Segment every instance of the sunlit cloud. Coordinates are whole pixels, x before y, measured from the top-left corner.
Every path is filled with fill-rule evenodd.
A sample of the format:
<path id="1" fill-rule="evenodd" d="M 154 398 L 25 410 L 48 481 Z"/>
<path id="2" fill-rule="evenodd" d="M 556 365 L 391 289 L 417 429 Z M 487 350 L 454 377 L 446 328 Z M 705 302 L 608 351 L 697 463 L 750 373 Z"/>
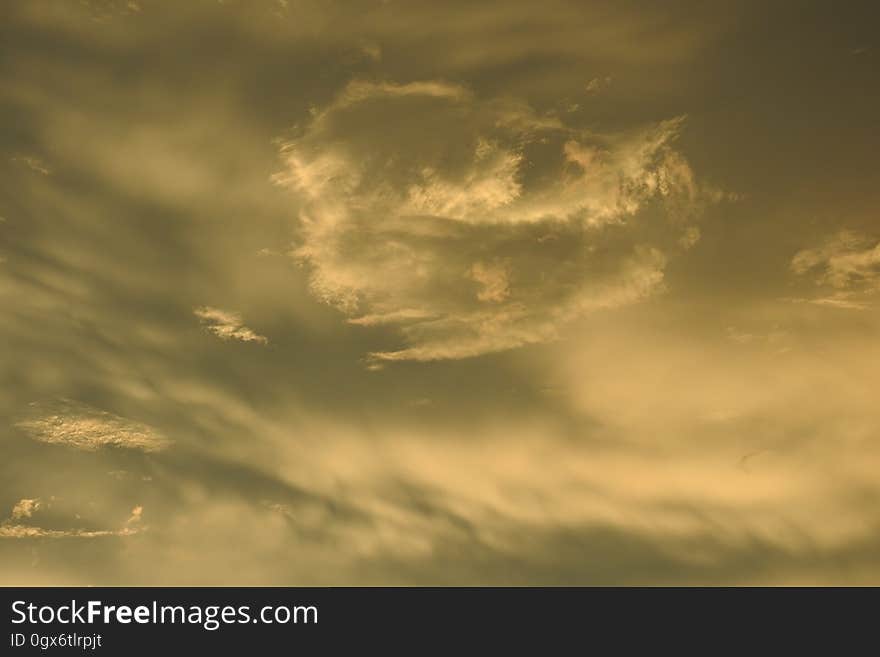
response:
<path id="1" fill-rule="evenodd" d="M 15 504 L 12 510 L 12 519 L 17 520 L 25 518 L 29 518 L 43 506 L 39 499 L 32 499 L 24 498 Z"/>
<path id="2" fill-rule="evenodd" d="M 144 527 L 139 526 L 143 509 L 139 506 L 134 508 L 130 517 L 122 528 L 100 529 L 85 529 L 81 527 L 60 528 L 56 527 L 46 527 L 30 524 L 22 524 L 22 520 L 30 520 L 36 512 L 48 507 L 38 499 L 25 499 L 20 500 L 13 508 L 11 516 L 0 523 L 0 538 L 13 539 L 61 539 L 65 538 L 88 539 L 131 536 L 143 531 Z M 80 520 L 78 513 L 74 518 L 67 518 L 67 522 L 76 522 Z"/>
<path id="3" fill-rule="evenodd" d="M 0 538 L 23 539 L 59 539 L 68 538 L 91 539 L 110 537 L 120 537 L 131 536 L 138 533 L 139 529 L 125 528 L 116 530 L 52 529 L 43 528 L 34 526 L 2 523 L 0 527 Z"/>
<path id="4" fill-rule="evenodd" d="M 127 525 L 137 524 L 141 522 L 142 517 L 143 513 L 143 507 L 139 505 L 133 508 L 130 517 L 126 521 Z"/>
<path id="5" fill-rule="evenodd" d="M 117 447 L 152 452 L 160 451 L 169 445 L 170 441 L 154 428 L 71 400 L 61 399 L 46 403 L 32 403 L 25 419 L 18 421 L 15 426 L 36 441 L 90 451 L 111 447 Z"/>
<path id="6" fill-rule="evenodd" d="M 596 94 L 610 86 L 613 80 L 612 76 L 606 76 L 604 77 L 596 77 L 592 78 L 586 83 L 585 88 L 586 91 L 591 94 Z"/>
<path id="7" fill-rule="evenodd" d="M 800 251 L 792 259 L 791 268 L 794 273 L 801 275 L 814 274 L 817 284 L 824 284 L 839 289 L 853 288 L 874 291 L 880 289 L 880 241 L 854 231 L 843 231 L 826 240 L 821 246 Z"/>
<path id="8" fill-rule="evenodd" d="M 847 310 L 866 310 L 873 305 L 875 296 L 880 290 L 880 241 L 855 231 L 845 230 L 826 239 L 820 246 L 801 250 L 795 254 L 790 263 L 791 271 L 802 277 L 811 277 L 820 289 L 824 288 L 822 293 L 815 297 L 795 300 L 826 307 Z"/>
<path id="9" fill-rule="evenodd" d="M 398 323 L 408 348 L 371 353 L 373 361 L 458 359 L 553 340 L 561 326 L 587 312 L 637 302 L 661 290 L 666 258 L 695 244 L 700 235 L 693 223 L 712 192 L 699 186 L 689 165 L 673 147 L 684 121 L 679 118 L 606 135 L 577 129 L 510 99 L 480 99 L 467 88 L 436 80 L 399 84 L 357 81 L 348 85 L 329 106 L 319 111 L 281 151 L 286 168 L 273 178 L 307 201 L 300 215 L 303 239 L 292 254 L 310 267 L 313 294 L 347 314 L 351 323 L 369 325 Z"/>
<path id="10" fill-rule="evenodd" d="M 44 164 L 42 160 L 34 156 L 26 155 L 13 157 L 11 161 L 15 163 L 18 163 L 26 167 L 32 171 L 42 175 L 47 176 L 51 174 L 51 171 L 46 164 Z"/>
<path id="11" fill-rule="evenodd" d="M 223 340 L 235 340 L 245 342 L 254 342 L 260 344 L 267 344 L 269 339 L 256 333 L 251 329 L 245 326 L 240 315 L 219 309 L 205 306 L 195 309 L 194 314 L 205 323 L 207 330 Z"/>
<path id="12" fill-rule="evenodd" d="M 84 1 L 8 3 L 1 26 L 4 119 L 0 200 L 0 427 L 6 439 L 0 466 L 0 585 L 698 584 L 869 583 L 880 581 L 878 499 L 878 264 L 875 89 L 865 35 L 814 2 L 797 13 L 757 2 L 718 7 L 518 0 L 442 3 Z"/>

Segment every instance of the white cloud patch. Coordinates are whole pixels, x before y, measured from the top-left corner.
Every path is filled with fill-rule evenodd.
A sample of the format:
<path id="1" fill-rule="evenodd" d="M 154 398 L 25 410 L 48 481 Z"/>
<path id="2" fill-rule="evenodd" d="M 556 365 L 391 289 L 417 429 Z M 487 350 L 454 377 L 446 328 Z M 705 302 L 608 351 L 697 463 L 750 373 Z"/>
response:
<path id="1" fill-rule="evenodd" d="M 254 342 L 260 344 L 268 344 L 268 339 L 245 326 L 241 316 L 236 313 L 205 306 L 194 309 L 194 314 L 204 323 L 209 331 L 223 340 L 235 340 L 245 342 Z"/>
<path id="2" fill-rule="evenodd" d="M 118 447 L 151 452 L 159 451 L 167 447 L 170 441 L 154 428 L 71 400 L 63 399 L 48 403 L 32 403 L 27 417 L 14 425 L 36 441 L 92 451 L 107 447 Z"/>
<path id="3" fill-rule="evenodd" d="M 372 353 L 371 360 L 430 360 L 468 357 L 554 339 L 563 324 L 589 311 L 636 302 L 661 290 L 666 258 L 695 244 L 700 235 L 693 224 L 701 204 L 719 197 L 698 185 L 687 161 L 672 147 L 684 121 L 678 118 L 619 133 L 602 134 L 569 127 L 514 100 L 480 99 L 462 86 L 433 81 L 405 84 L 353 82 L 327 107 L 313 111 L 312 119 L 281 147 L 284 169 L 273 177 L 276 182 L 295 190 L 302 199 L 301 240 L 291 254 L 309 265 L 313 295 L 345 312 L 351 323 L 366 325 L 396 324 L 409 346 L 400 350 Z"/>

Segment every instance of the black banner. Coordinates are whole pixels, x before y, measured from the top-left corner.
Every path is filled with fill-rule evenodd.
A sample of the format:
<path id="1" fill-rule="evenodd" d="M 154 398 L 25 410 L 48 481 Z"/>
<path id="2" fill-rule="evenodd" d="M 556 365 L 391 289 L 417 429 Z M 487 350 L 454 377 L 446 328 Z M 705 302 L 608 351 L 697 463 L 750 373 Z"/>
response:
<path id="1" fill-rule="evenodd" d="M 615 650 L 689 645 L 712 650 L 733 645 L 748 648 L 753 640 L 765 647 L 771 639 L 786 646 L 803 641 L 837 650 L 861 635 L 872 635 L 877 589 L 629 589 L 543 588 L 1 588 L 5 633 L 1 654 L 155 654 L 160 651 L 213 650 L 236 654 L 269 649 L 278 654 L 305 649 L 334 652 L 352 646 L 373 650 L 392 648 L 420 652 L 430 647 L 467 653 L 475 646 L 528 648 L 539 653 L 608 652 L 597 648 L 613 644 Z"/>

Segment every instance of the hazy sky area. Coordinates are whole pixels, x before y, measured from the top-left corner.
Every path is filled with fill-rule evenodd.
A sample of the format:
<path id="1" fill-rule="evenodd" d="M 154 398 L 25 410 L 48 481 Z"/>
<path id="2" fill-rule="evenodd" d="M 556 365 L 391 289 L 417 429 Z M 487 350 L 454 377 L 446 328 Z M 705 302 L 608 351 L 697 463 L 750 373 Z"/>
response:
<path id="1" fill-rule="evenodd" d="M 880 49 L 875 2 L 402 1 L 4 0 L 0 13 L 0 584 L 348 585 L 375 584 L 880 584 Z"/>

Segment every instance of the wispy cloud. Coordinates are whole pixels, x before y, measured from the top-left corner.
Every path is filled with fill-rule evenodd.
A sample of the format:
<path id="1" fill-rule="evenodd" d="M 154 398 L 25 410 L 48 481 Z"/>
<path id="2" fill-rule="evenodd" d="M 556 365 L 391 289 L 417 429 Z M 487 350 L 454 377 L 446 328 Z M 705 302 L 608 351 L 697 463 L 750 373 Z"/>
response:
<path id="1" fill-rule="evenodd" d="M 854 231 L 844 230 L 826 239 L 820 246 L 799 251 L 791 260 L 790 267 L 795 274 L 802 276 L 812 276 L 816 285 L 830 289 L 831 293 L 805 300 L 810 303 L 844 309 L 863 310 L 871 306 L 870 298 L 880 291 L 880 241 Z"/>
<path id="2" fill-rule="evenodd" d="M 351 323 L 368 325 L 397 323 L 409 347 L 370 354 L 374 360 L 431 360 L 464 358 L 554 339 L 561 325 L 587 312 L 637 302 L 661 289 L 666 258 L 693 245 L 700 236 L 693 223 L 702 204 L 713 195 L 699 185 L 689 165 L 673 146 L 684 120 L 678 118 L 607 135 L 573 128 L 511 99 L 480 99 L 465 87 L 431 80 L 407 84 L 352 82 L 281 149 L 285 167 L 273 180 L 295 191 L 306 203 L 301 215 L 303 241 L 292 253 L 310 267 L 313 294 L 349 315 Z M 648 206 L 665 208 L 668 220 L 660 231 L 645 229 Z"/>
<path id="3" fill-rule="evenodd" d="M 130 516 L 126 521 L 126 525 L 138 524 L 141 522 L 143 513 L 143 506 L 139 505 L 133 508 Z"/>
<path id="4" fill-rule="evenodd" d="M 796 274 L 816 273 L 816 283 L 829 285 L 835 288 L 862 288 L 875 289 L 880 288 L 880 241 L 854 231 L 843 231 L 826 240 L 821 246 L 800 251 L 792 258 L 791 267 Z"/>
<path id="5" fill-rule="evenodd" d="M 155 429 L 147 425 L 67 399 L 60 399 L 52 402 L 31 404 L 26 417 L 14 425 L 33 439 L 41 442 L 91 451 L 109 447 L 117 447 L 151 452 L 160 451 L 169 445 L 170 441 Z"/>
<path id="6" fill-rule="evenodd" d="M 9 5 L 1 24 L 4 115 L 16 125 L 2 136 L 0 267 L 0 417 L 7 419 L 0 473 L 0 584 L 614 584 L 869 583 L 878 581 L 878 299 L 874 249 L 876 95 L 870 53 L 846 51 L 867 44 L 865 36 L 812 2 L 792 21 L 770 3 L 735 3 L 720 22 L 712 3 L 628 3 L 514 0 L 333 3 L 30 0 Z M 736 206 L 713 205 L 733 196 L 709 186 L 713 179 L 741 190 Z M 830 238 L 791 244 L 820 225 Z M 800 57 L 780 56 L 780 39 Z M 733 34 L 754 36 L 738 49 Z"/>
<path id="7" fill-rule="evenodd" d="M 35 526 L 3 523 L 0 527 L 0 538 L 24 539 L 43 538 L 55 539 L 66 538 L 94 539 L 95 538 L 129 536 L 139 533 L 139 529 L 126 527 L 121 529 L 111 530 L 60 529 L 49 529 Z"/>
<path id="8" fill-rule="evenodd" d="M 25 518 L 29 518 L 42 507 L 41 501 L 37 499 L 24 498 L 15 504 L 12 510 L 12 519 L 17 520 Z"/>
<path id="9" fill-rule="evenodd" d="M 28 155 L 14 156 L 11 161 L 15 163 L 19 163 L 31 170 L 42 175 L 47 176 L 51 174 L 51 171 L 46 164 L 44 164 L 42 160 L 34 156 Z"/>
<path id="10" fill-rule="evenodd" d="M 73 538 L 90 539 L 108 537 L 130 536 L 143 531 L 144 527 L 139 526 L 143 508 L 137 505 L 123 527 L 108 529 L 84 529 L 80 527 L 58 528 L 50 528 L 29 524 L 22 524 L 21 521 L 29 519 L 38 511 L 45 507 L 39 499 L 30 499 L 26 498 L 21 500 L 13 507 L 11 517 L 0 523 L 0 538 L 15 539 L 50 539 Z"/>
<path id="11" fill-rule="evenodd" d="M 613 78 L 610 76 L 606 76 L 602 77 L 596 77 L 592 78 L 586 83 L 585 88 L 586 92 L 592 94 L 596 94 L 602 91 L 611 85 Z"/>
<path id="12" fill-rule="evenodd" d="M 268 339 L 244 325 L 241 316 L 235 313 L 207 306 L 195 308 L 194 314 L 206 324 L 207 330 L 223 340 L 235 340 L 245 342 L 254 342 L 260 344 L 268 344 Z"/>

